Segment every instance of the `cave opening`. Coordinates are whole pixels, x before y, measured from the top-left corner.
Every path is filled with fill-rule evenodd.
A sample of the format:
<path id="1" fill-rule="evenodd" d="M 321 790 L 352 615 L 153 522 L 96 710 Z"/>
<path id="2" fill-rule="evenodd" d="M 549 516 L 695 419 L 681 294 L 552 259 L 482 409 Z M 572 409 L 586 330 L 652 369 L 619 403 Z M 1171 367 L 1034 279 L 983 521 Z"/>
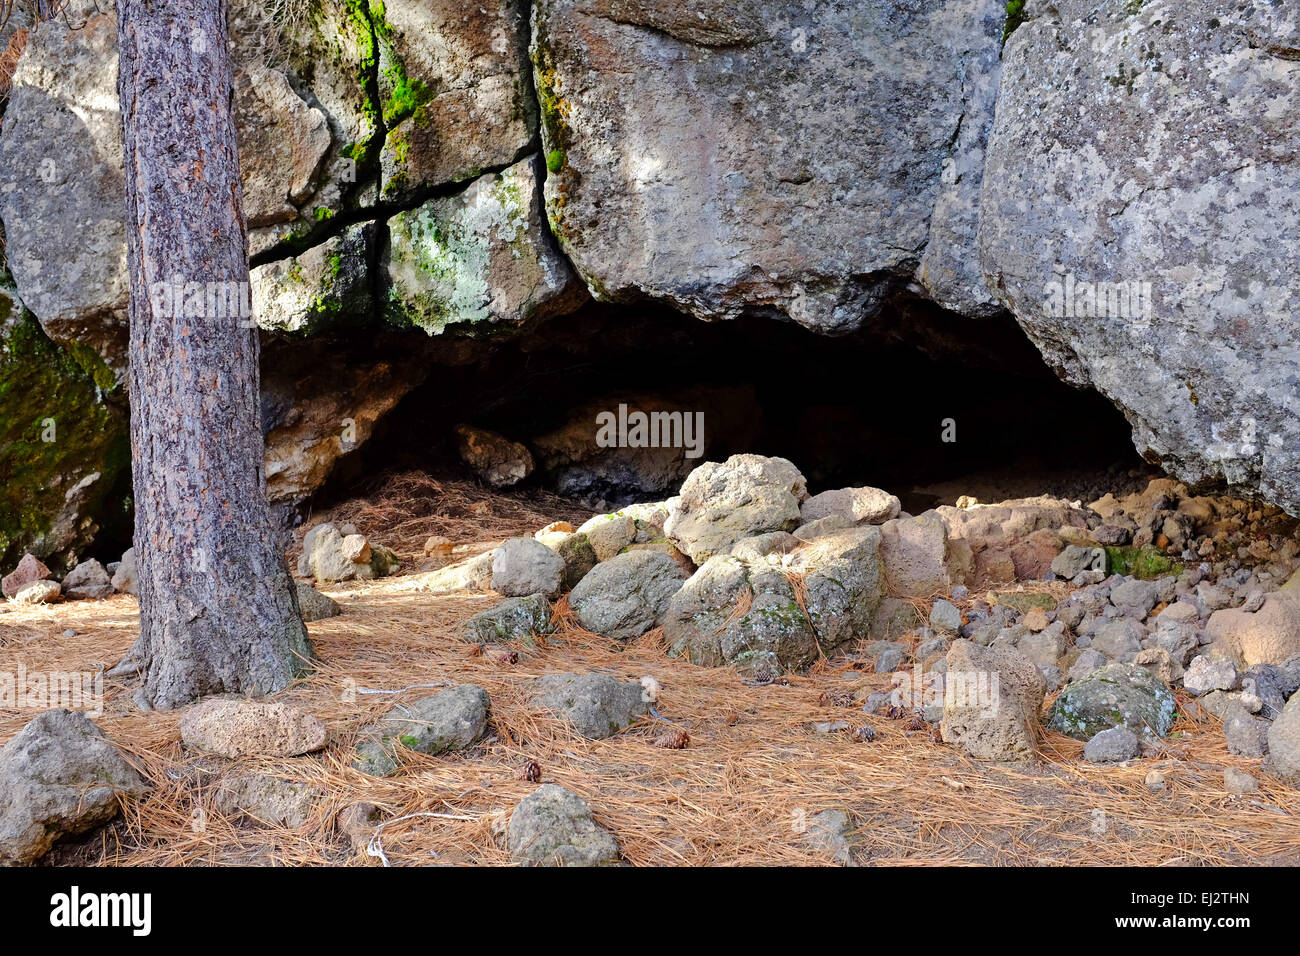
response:
<path id="1" fill-rule="evenodd" d="M 789 322 L 757 317 L 708 324 L 656 304 L 590 304 L 507 339 L 459 343 L 454 349 L 433 347 L 431 373 L 379 422 L 370 440 L 340 463 L 313 503 L 324 506 L 356 493 L 382 473 L 419 469 L 435 477 L 476 477 L 458 453 L 457 425 L 493 432 L 530 449 L 536 468 L 514 487 L 549 489 L 597 510 L 670 497 L 693 466 L 743 452 L 786 457 L 802 470 L 812 491 L 865 484 L 888 489 L 914 514 L 965 495 L 985 502 L 1044 494 L 1089 501 L 1109 491 L 1140 487 L 1155 471 L 1136 454 L 1124 416 L 1101 395 L 1062 383 L 1008 314 L 980 321 L 948 313 L 922 300 L 896 299 L 871 325 L 845 337 L 824 337 Z M 602 427 L 638 411 L 681 412 L 685 422 L 702 421 L 703 448 L 642 448 L 602 446 Z"/>

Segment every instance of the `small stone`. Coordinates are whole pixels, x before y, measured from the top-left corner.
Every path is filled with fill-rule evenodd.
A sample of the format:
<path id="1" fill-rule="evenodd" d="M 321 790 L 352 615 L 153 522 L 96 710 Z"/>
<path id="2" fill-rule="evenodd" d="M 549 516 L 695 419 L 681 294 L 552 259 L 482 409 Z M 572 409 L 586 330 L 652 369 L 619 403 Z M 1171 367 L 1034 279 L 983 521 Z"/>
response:
<path id="1" fill-rule="evenodd" d="M 453 553 L 455 546 L 454 542 L 450 539 L 442 536 L 435 535 L 429 537 L 425 542 L 422 549 L 425 556 L 449 556 Z"/>
<path id="2" fill-rule="evenodd" d="M 295 582 L 300 611 L 304 622 L 309 623 L 342 614 L 342 609 L 335 601 L 304 582 Z"/>
<path id="3" fill-rule="evenodd" d="M 962 624 L 962 616 L 960 610 L 953 604 L 947 600 L 939 599 L 934 602 L 929 619 L 931 627 L 940 633 L 951 634 L 956 634 Z"/>
<path id="4" fill-rule="evenodd" d="M 1122 762 L 1137 758 L 1141 752 L 1141 747 L 1137 736 L 1126 728 L 1117 726 L 1097 733 L 1086 743 L 1084 751 L 1084 760 L 1093 763 L 1113 763 Z"/>
<path id="5" fill-rule="evenodd" d="M 336 819 L 336 825 L 339 831 L 347 837 L 354 853 L 362 853 L 367 849 L 376 829 L 382 822 L 383 814 L 381 809 L 373 803 L 362 802 L 349 805 L 340 812 Z"/>
<path id="6" fill-rule="evenodd" d="M 128 593 L 133 595 L 137 593 L 136 576 L 136 568 L 134 548 L 130 548 L 125 551 L 117 567 L 112 573 L 112 585 L 118 593 Z"/>
<path id="7" fill-rule="evenodd" d="M 1167 788 L 1166 775 L 1163 771 L 1156 769 L 1152 769 L 1147 774 L 1144 780 L 1145 785 L 1151 792 L 1160 792 Z"/>
<path id="8" fill-rule="evenodd" d="M 218 811 L 228 817 L 242 814 L 263 825 L 296 829 L 303 826 L 312 819 L 316 807 L 326 794 L 319 788 L 261 773 L 232 775 L 222 778 L 216 789 L 213 802 Z"/>
<path id="9" fill-rule="evenodd" d="M 1223 779 L 1225 788 L 1230 794 L 1241 795 L 1258 791 L 1259 783 L 1256 777 L 1244 771 L 1229 767 L 1224 769 Z"/>
<path id="10" fill-rule="evenodd" d="M 1229 752 L 1235 755 L 1253 758 L 1260 758 L 1268 754 L 1268 736 L 1271 725 L 1269 721 L 1253 716 L 1240 704 L 1230 706 L 1224 716 L 1223 729 Z"/>
<path id="11" fill-rule="evenodd" d="M 22 605 L 35 605 L 55 603 L 62 599 L 60 582 L 49 580 L 39 580 L 23 586 L 13 597 L 14 603 Z"/>
<path id="12" fill-rule="evenodd" d="M 1042 607 L 1033 607 L 1028 610 L 1025 615 L 1022 622 L 1030 632 L 1035 633 L 1045 630 L 1049 625 L 1047 613 Z"/>
<path id="13" fill-rule="evenodd" d="M 536 539 L 519 537 L 508 540 L 496 549 L 492 561 L 491 588 L 507 597 L 521 597 L 540 593 L 550 599 L 560 594 L 565 572 L 565 562 L 561 557 Z"/>
<path id="14" fill-rule="evenodd" d="M 849 834 L 851 830 L 851 822 L 847 813 L 842 810 L 834 809 L 819 812 L 808 819 L 806 837 L 810 845 L 819 851 L 828 853 L 835 862 L 845 866 L 851 862 Z"/>
<path id="15" fill-rule="evenodd" d="M 845 721 L 835 721 L 831 722 L 814 722 L 813 727 L 815 733 L 825 735 L 823 734 L 839 733 L 850 729 L 850 724 Z"/>
<path id="16" fill-rule="evenodd" d="M 490 705 L 489 694 L 477 685 L 466 684 L 442 691 L 409 704 L 399 704 L 390 709 L 382 720 L 369 729 L 358 742 L 353 767 L 372 776 L 388 776 L 398 768 L 399 744 L 409 750 L 434 756 L 469 748 L 487 732 Z"/>

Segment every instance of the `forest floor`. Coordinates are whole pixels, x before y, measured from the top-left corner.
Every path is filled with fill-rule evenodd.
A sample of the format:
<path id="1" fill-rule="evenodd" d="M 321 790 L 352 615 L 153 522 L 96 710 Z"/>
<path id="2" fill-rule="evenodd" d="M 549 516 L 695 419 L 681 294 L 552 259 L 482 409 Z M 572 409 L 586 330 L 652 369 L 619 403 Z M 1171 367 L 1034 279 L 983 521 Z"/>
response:
<path id="1" fill-rule="evenodd" d="M 537 786 L 518 773 L 529 761 L 539 765 L 542 782 L 557 783 L 585 798 L 632 865 L 826 865 L 833 853 L 810 839 L 807 822 L 821 810 L 842 809 L 851 817 L 851 860 L 858 864 L 1087 865 L 1295 864 L 1300 861 L 1300 793 L 1261 773 L 1259 792 L 1234 797 L 1224 790 L 1224 767 L 1259 773 L 1258 762 L 1229 755 L 1218 720 L 1181 717 L 1159 755 L 1119 766 L 1082 763 L 1082 743 L 1047 731 L 1037 766 L 980 765 L 936 738 L 937 725 L 871 715 L 838 704 L 862 686 L 886 690 L 891 679 L 850 658 L 820 662 L 809 676 L 754 688 L 727 669 L 705 669 L 667 657 L 659 630 L 624 645 L 578 629 L 560 607 L 560 630 L 510 664 L 479 653 L 458 636 L 463 620 L 502 599 L 491 593 L 437 597 L 415 590 L 399 576 L 323 586 L 345 613 L 308 626 L 319 658 L 314 674 L 278 696 L 318 715 L 331 732 L 325 751 L 283 760 L 213 761 L 182 749 L 176 712 L 143 712 L 132 705 L 135 681 L 106 679 L 104 714 L 93 718 L 153 783 L 153 791 L 108 828 L 50 854 L 46 862 L 124 865 L 370 865 L 507 864 L 502 830 L 512 808 Z M 354 522 L 362 532 L 400 552 L 414 572 L 424 537 L 440 533 L 458 542 L 457 559 L 562 518 L 582 518 L 581 509 L 555 499 L 493 494 L 470 485 L 425 483 L 375 493 L 315 518 Z M 0 669 L 96 672 L 118 661 L 137 635 L 135 598 L 119 595 L 107 600 L 0 609 Z M 410 753 L 397 775 L 379 780 L 349 767 L 359 732 L 394 704 L 431 694 L 427 685 L 480 684 L 491 696 L 492 731 L 475 749 L 443 758 Z M 662 685 L 656 715 L 613 738 L 589 742 L 532 710 L 524 686 L 533 676 L 574 671 L 607 673 L 634 681 L 648 674 Z M 212 797 L 222 774 L 267 773 L 319 791 L 306 821 L 294 829 L 218 812 Z M 357 839 L 338 826 L 340 812 L 363 801 L 381 809 L 383 824 Z M 814 723 L 839 721 L 875 727 L 875 740 L 856 743 L 848 732 L 817 733 Z M 30 711 L 0 710 L 0 743 L 34 716 Z M 686 749 L 664 749 L 655 741 L 672 729 L 688 733 Z M 1143 781 L 1154 767 L 1165 772 L 1165 788 L 1155 793 Z"/>

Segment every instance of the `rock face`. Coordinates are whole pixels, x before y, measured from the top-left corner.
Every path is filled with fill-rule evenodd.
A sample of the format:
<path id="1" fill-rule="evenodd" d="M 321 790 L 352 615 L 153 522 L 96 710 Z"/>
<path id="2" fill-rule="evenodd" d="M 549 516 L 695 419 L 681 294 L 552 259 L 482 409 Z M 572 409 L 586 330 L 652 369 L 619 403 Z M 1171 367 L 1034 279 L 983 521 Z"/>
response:
<path id="1" fill-rule="evenodd" d="M 668 502 L 669 514 L 664 527 L 665 533 L 675 546 L 699 565 L 715 555 L 726 554 L 735 543 L 743 538 L 773 531 L 792 531 L 800 522 L 800 505 L 807 496 L 806 482 L 797 468 L 786 459 L 745 454 L 733 456 L 723 463 L 709 462 L 695 469 L 682 485 L 680 495 Z"/>
<path id="2" fill-rule="evenodd" d="M 544 784 L 523 800 L 514 810 L 507 825 L 506 840 L 511 857 L 518 863 L 531 866 L 598 866 L 615 864 L 619 857 L 619 847 L 613 835 L 596 823 L 587 802 L 571 792 L 553 784 Z"/>
<path id="3" fill-rule="evenodd" d="M 844 530 L 822 537 L 783 558 L 780 554 L 742 558 L 729 555 L 710 558 L 672 598 L 663 624 L 670 655 L 684 655 L 696 665 L 717 666 L 736 662 L 745 673 L 772 678 L 787 670 L 800 670 L 852 638 L 867 634 L 885 585 L 880 560 L 880 529 L 871 526 Z"/>
<path id="4" fill-rule="evenodd" d="M 1040 718 L 1039 712 L 1046 692 L 1046 684 L 1037 667 L 1027 658 L 1011 648 L 984 648 L 964 639 L 954 642 L 948 653 L 941 732 L 944 742 L 959 744 L 975 759 L 1013 761 L 1029 759 L 1036 755 Z"/>
<path id="5" fill-rule="evenodd" d="M 635 4 L 546 0 L 535 6 L 531 49 L 548 166 L 547 209 L 554 231 L 588 285 L 602 299 L 654 297 L 703 318 L 731 318 L 745 312 L 777 313 L 822 331 L 848 331 L 872 316 L 891 287 L 916 274 L 936 222 L 944 244 L 965 243 L 969 250 L 929 259 L 927 273 L 953 302 L 988 300 L 975 275 L 957 275 L 961 261 L 969 272 L 981 141 L 989 120 L 989 71 L 995 71 L 1003 17 L 1001 2 L 834 3 L 706 3 L 688 8 L 663 0 Z"/>
<path id="6" fill-rule="evenodd" d="M 1295 9 L 1260 1 L 1231 7 L 1209 0 L 1188 0 L 1174 12 L 1162 4 L 1066 2 L 1030 6 L 1032 16 L 1006 43 L 996 122 L 988 144 L 988 166 L 980 207 L 979 250 L 985 278 L 1054 367 L 1068 380 L 1097 388 L 1126 413 L 1138 450 L 1188 482 L 1221 479 L 1245 493 L 1258 492 L 1293 511 L 1300 509 L 1300 426 L 1291 401 L 1300 360 L 1294 348 L 1294 315 L 1300 307 L 1300 234 L 1296 228 L 1300 170 L 1290 159 L 1297 147 L 1295 57 L 1300 41 Z"/>
<path id="7" fill-rule="evenodd" d="M 557 674 L 538 678 L 533 684 L 535 704 L 556 716 L 568 720 L 580 734 L 590 739 L 600 739 L 618 734 L 647 710 L 644 688 L 639 684 L 620 681 L 611 676 L 602 674 Z"/>
<path id="8" fill-rule="evenodd" d="M 687 578 L 686 572 L 668 555 L 650 551 L 637 551 L 620 555 L 599 564 L 589 572 L 573 590 L 569 599 L 583 627 L 595 633 L 617 640 L 630 640 L 661 624 L 673 597 Z"/>
<path id="9" fill-rule="evenodd" d="M 123 758 L 99 728 L 82 713 L 55 709 L 36 717 L 0 750 L 0 853 L 0 865 L 31 865 L 59 839 L 80 834 L 111 819 L 118 811 L 121 798 L 145 793 L 147 784 Z"/>
<path id="10" fill-rule="evenodd" d="M 182 741 L 188 748 L 232 759 L 247 756 L 295 756 L 324 748 L 328 735 L 324 724 L 307 712 L 279 703 L 267 703 L 253 700 L 212 698 L 195 705 L 185 712 L 179 724 Z"/>
<path id="11" fill-rule="evenodd" d="M 458 451 L 462 461 L 472 469 L 475 474 L 494 487 L 509 487 L 526 478 L 534 469 L 534 459 L 526 447 L 494 432 L 465 425 L 461 425 L 456 428 Z"/>

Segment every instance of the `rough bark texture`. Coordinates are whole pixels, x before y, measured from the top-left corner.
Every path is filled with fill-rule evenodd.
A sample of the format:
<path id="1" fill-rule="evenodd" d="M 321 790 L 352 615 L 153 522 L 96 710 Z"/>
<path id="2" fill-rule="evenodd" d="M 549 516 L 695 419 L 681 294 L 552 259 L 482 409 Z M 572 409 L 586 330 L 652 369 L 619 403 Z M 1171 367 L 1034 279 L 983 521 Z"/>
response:
<path id="1" fill-rule="evenodd" d="M 311 650 L 285 561 L 274 545 L 266 500 L 262 434 L 259 422 L 258 338 L 250 320 L 210 291 L 248 288 L 248 247 L 232 109 L 232 71 L 226 42 L 226 0 L 118 0 L 120 59 L 118 86 L 123 121 L 129 282 L 131 423 L 135 503 L 135 547 L 141 631 L 136 651 L 142 674 L 141 702 L 166 709 L 212 693 L 266 694 L 286 686 L 304 667 Z"/>

